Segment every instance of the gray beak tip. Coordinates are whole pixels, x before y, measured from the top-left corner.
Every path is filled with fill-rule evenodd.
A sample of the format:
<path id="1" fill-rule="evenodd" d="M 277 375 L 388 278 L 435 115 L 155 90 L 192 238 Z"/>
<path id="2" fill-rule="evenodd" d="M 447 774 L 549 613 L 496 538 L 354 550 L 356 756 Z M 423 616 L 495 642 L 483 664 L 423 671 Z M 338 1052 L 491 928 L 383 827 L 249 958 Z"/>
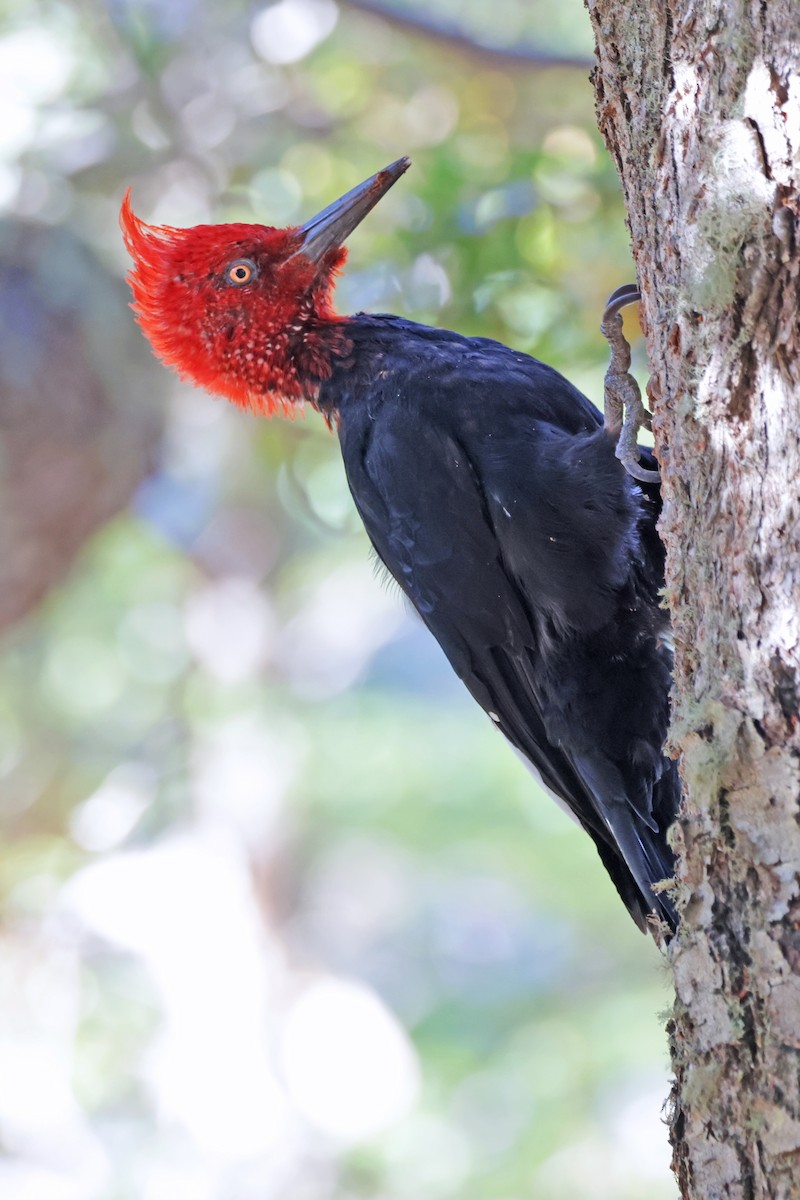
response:
<path id="1" fill-rule="evenodd" d="M 300 228 L 302 240 L 296 254 L 302 254 L 318 264 L 331 249 L 340 247 L 349 235 L 400 177 L 412 165 L 409 156 L 403 156 L 355 187 L 328 206 Z"/>

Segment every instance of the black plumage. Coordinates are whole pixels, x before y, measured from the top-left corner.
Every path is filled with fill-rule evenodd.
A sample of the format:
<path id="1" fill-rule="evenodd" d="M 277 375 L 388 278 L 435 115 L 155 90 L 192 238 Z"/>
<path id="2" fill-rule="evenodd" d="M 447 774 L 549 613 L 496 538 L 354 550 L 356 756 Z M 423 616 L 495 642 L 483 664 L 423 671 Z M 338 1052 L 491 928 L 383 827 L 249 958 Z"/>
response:
<path id="1" fill-rule="evenodd" d="M 676 765 L 662 754 L 668 725 L 671 670 L 667 617 L 659 603 L 664 554 L 654 528 L 660 506 L 657 485 L 639 485 L 623 470 L 596 408 L 554 369 L 489 339 L 465 337 L 396 318 L 361 314 L 344 322 L 353 352 L 335 361 L 333 376 L 322 385 L 317 405 L 337 426 L 350 489 L 376 553 L 412 603 L 472 695 L 541 779 L 590 835 L 623 900 L 641 929 L 653 911 L 674 930 L 677 914 L 667 895 L 651 886 L 673 874 L 673 856 L 665 835 L 676 814 L 680 792 Z"/>

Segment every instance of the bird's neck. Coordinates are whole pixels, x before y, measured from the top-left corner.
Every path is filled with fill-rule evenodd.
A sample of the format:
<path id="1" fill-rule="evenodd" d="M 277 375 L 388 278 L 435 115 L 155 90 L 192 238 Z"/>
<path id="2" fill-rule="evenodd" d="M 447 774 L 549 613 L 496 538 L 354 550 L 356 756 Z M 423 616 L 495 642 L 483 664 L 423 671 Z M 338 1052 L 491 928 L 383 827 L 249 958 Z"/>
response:
<path id="1" fill-rule="evenodd" d="M 361 313 L 351 316 L 322 319 L 310 326 L 299 352 L 300 374 L 303 398 L 313 404 L 332 424 L 348 410 L 367 401 L 372 407 L 394 391 L 396 377 L 433 355 L 442 343 L 467 344 L 459 335 L 431 328 L 390 314 L 372 314 Z"/>
<path id="2" fill-rule="evenodd" d="M 358 314 L 321 321 L 304 348 L 305 355 L 311 353 L 313 374 L 306 378 L 312 392 L 305 396 L 323 415 L 329 424 L 337 423 L 344 410 L 361 403 L 367 396 L 374 398 L 376 387 L 387 375 L 387 354 L 390 359 L 399 319 L 389 314 Z"/>
<path id="3" fill-rule="evenodd" d="M 223 342 L 221 358 L 217 358 L 216 374 L 213 380 L 200 381 L 240 406 L 268 416 L 278 413 L 291 416 L 304 402 L 320 408 L 320 396 L 324 385 L 332 376 L 337 365 L 346 360 L 352 354 L 352 343 L 348 335 L 347 318 L 328 318 L 315 316 L 305 319 L 300 329 L 288 326 L 273 335 L 257 327 L 243 327 L 239 335 Z"/>
<path id="4" fill-rule="evenodd" d="M 289 361 L 294 371 L 301 399 L 319 407 L 324 384 L 331 379 L 337 369 L 352 359 L 353 343 L 350 331 L 351 317 L 332 317 L 315 317 L 307 325 L 298 341 L 290 349 Z"/>

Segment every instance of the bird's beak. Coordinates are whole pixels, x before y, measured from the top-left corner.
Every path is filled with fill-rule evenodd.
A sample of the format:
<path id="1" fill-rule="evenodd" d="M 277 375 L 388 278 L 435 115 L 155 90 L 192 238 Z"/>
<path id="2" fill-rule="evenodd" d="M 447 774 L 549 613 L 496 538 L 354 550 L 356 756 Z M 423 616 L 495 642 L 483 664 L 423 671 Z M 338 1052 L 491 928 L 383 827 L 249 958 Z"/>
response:
<path id="1" fill-rule="evenodd" d="M 300 254 L 319 264 L 329 250 L 340 246 L 411 164 L 410 158 L 402 157 L 349 191 L 324 209 L 299 229 L 302 240 L 295 254 Z"/>

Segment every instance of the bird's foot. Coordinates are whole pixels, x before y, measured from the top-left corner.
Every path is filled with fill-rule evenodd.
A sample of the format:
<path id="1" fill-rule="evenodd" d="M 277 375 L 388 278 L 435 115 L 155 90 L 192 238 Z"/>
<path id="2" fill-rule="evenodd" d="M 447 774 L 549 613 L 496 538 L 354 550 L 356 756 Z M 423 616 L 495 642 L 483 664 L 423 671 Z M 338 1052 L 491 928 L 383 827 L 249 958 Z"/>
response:
<path id="1" fill-rule="evenodd" d="M 611 359 L 604 381 L 604 412 L 605 428 L 617 440 L 616 455 L 630 475 L 642 482 L 659 482 L 660 473 L 640 466 L 640 454 L 637 442 L 638 433 L 641 428 L 651 429 L 651 415 L 644 405 L 638 384 L 630 372 L 631 357 L 629 344 L 623 333 L 621 310 L 628 305 L 640 301 L 640 293 L 636 285 L 628 284 L 617 289 L 609 298 L 603 316 L 600 328 L 611 349 Z"/>

